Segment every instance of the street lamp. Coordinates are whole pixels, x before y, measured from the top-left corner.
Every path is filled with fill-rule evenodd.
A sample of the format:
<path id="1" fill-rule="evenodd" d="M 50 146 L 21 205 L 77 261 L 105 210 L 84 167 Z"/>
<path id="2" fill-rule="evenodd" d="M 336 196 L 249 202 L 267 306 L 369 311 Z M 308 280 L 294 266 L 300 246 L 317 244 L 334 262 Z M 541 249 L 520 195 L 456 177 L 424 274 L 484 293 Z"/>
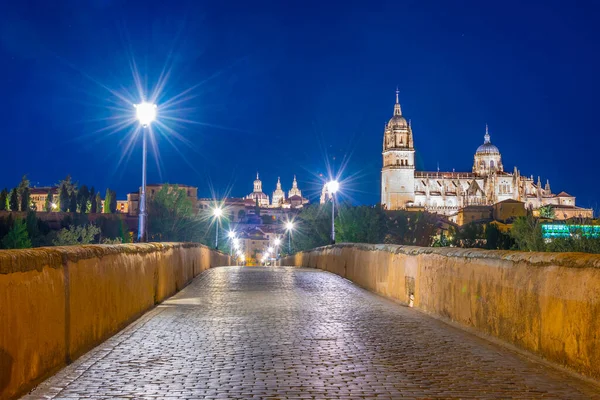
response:
<path id="1" fill-rule="evenodd" d="M 288 221 L 285 226 L 287 231 L 288 231 L 288 253 L 291 254 L 291 237 L 292 231 L 294 228 L 294 224 L 292 221 Z"/>
<path id="2" fill-rule="evenodd" d="M 213 209 L 213 215 L 216 219 L 216 234 L 215 249 L 218 250 L 218 237 L 219 227 L 220 217 L 222 216 L 223 212 L 222 208 L 221 207 L 217 207 Z"/>
<path id="3" fill-rule="evenodd" d="M 142 127 L 143 146 L 142 167 L 142 185 L 140 197 L 139 212 L 138 241 L 142 242 L 146 241 L 146 222 L 147 217 L 146 204 L 146 181 L 147 147 L 147 132 L 150 125 L 156 118 L 157 112 L 157 106 L 151 103 L 144 102 L 134 105 L 136 109 L 136 117 L 141 125 Z"/>
<path id="4" fill-rule="evenodd" d="M 340 186 L 338 181 L 336 180 L 332 180 L 327 183 L 327 189 L 331 196 L 332 206 L 332 220 L 331 239 L 331 243 L 335 245 L 335 227 L 334 223 L 335 211 L 335 194 L 339 189 Z"/>

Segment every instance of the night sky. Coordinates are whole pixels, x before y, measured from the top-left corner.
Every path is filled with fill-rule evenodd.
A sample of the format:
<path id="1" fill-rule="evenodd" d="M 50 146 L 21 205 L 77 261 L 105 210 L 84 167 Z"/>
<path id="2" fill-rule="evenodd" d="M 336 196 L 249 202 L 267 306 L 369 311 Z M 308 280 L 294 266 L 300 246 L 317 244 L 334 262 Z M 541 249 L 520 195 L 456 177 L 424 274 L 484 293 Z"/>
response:
<path id="1" fill-rule="evenodd" d="M 327 165 L 341 172 L 346 198 L 356 203 L 373 204 L 379 201 L 383 125 L 391 116 L 397 85 L 404 115 L 412 121 L 418 169 L 471 171 L 474 151 L 483 141 L 486 123 L 510 173 L 516 164 L 524 175 L 549 179 L 554 193 L 564 190 L 576 196 L 579 205 L 598 208 L 598 96 L 600 92 L 600 67 L 598 10 L 583 2 L 547 1 L 525 2 L 375 1 L 345 2 L 323 1 L 159 1 L 91 0 L 31 1 L 0 1 L 0 105 L 2 148 L 0 186 L 14 187 L 25 173 L 35 186 L 52 185 L 69 173 L 78 181 L 103 190 L 108 186 L 116 190 L 120 199 L 138 187 L 141 179 L 141 141 L 121 160 L 130 130 L 107 129 L 132 108 L 115 94 L 137 93 L 130 63 L 134 60 L 143 79 L 151 89 L 166 65 L 170 73 L 158 105 L 189 89 L 172 115 L 191 122 L 163 121 L 181 136 L 157 136 L 161 165 L 159 169 L 150 154 L 148 181 L 198 185 L 200 196 L 220 195 L 243 196 L 250 192 L 256 171 L 260 171 L 264 191 L 271 195 L 279 175 L 287 192 L 295 173 L 305 194 L 313 196 L 319 193 L 319 174 L 327 175 Z"/>

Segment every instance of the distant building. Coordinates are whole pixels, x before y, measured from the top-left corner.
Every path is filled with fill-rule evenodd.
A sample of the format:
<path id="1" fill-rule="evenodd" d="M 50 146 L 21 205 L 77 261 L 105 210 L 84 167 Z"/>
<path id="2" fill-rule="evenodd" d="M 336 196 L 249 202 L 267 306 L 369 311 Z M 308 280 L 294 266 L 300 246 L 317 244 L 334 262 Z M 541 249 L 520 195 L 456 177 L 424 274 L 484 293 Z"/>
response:
<path id="1" fill-rule="evenodd" d="M 557 195 L 552 193 L 549 182 L 543 186 L 539 177 L 535 183 L 533 176 L 525 178 L 515 166 L 513 173 L 505 172 L 500 150 L 492 142 L 487 126 L 484 137 L 484 143 L 478 147 L 474 156 L 472 172 L 433 172 L 415 171 L 415 151 L 412 127 L 402 114 L 397 91 L 393 115 L 385 127 L 383 138 L 383 166 L 381 174 L 381 203 L 384 208 L 390 210 L 406 209 L 417 206 L 430 212 L 448 215 L 456 214 L 461 208 L 474 205 L 489 206 L 510 199 L 522 202 L 527 209 L 536 210 L 545 205 L 552 205 L 557 207 L 558 214 L 569 215 L 590 215 L 594 212 L 589 209 L 576 208 L 575 197 L 563 192 Z"/>
<path id="2" fill-rule="evenodd" d="M 261 207 L 269 207 L 270 203 L 269 202 L 269 196 L 262 191 L 262 182 L 259 177 L 258 171 L 254 183 L 254 189 L 252 193 L 245 197 L 245 199 L 253 200 L 256 203 Z"/>

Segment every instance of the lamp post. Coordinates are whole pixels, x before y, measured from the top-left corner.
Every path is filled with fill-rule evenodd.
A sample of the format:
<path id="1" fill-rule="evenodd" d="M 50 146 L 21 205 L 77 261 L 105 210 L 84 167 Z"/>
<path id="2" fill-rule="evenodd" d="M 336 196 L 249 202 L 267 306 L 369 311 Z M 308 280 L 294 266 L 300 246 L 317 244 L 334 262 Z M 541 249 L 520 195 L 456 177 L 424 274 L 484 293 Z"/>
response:
<path id="1" fill-rule="evenodd" d="M 332 220 L 331 239 L 331 243 L 335 245 L 335 226 L 334 222 L 335 214 L 335 194 L 339 189 L 339 182 L 336 180 L 332 180 L 327 183 L 327 189 L 331 196 L 332 206 Z"/>
<path id="2" fill-rule="evenodd" d="M 233 244 L 235 244 L 236 239 L 236 235 L 235 231 L 229 231 L 228 236 L 231 242 L 230 247 L 230 255 L 233 255 Z"/>
<path id="3" fill-rule="evenodd" d="M 155 120 L 157 112 L 157 106 L 151 103 L 144 102 L 135 105 L 137 118 L 142 127 L 143 146 L 142 165 L 142 184 L 140 196 L 139 213 L 138 241 L 145 242 L 147 238 L 146 236 L 147 224 L 146 197 L 146 181 L 147 147 L 147 132 L 151 123 Z"/>
<path id="4" fill-rule="evenodd" d="M 286 229 L 288 232 L 288 253 L 291 254 L 291 237 L 292 231 L 294 228 L 294 223 L 290 221 L 286 223 Z"/>
<path id="5" fill-rule="evenodd" d="M 221 218 L 223 212 L 222 208 L 218 207 L 217 207 L 213 210 L 213 214 L 216 219 L 216 232 L 215 249 L 218 250 L 218 238 L 219 228 L 220 216 Z"/>

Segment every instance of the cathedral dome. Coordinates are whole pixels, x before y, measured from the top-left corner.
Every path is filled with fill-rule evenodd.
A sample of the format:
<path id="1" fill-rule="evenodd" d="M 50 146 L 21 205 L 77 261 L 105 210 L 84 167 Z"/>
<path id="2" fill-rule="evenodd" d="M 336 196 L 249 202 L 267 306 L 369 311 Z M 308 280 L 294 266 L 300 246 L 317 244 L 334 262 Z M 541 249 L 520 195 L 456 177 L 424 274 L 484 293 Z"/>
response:
<path id="1" fill-rule="evenodd" d="M 496 146 L 491 143 L 491 139 L 489 134 L 488 131 L 487 124 L 486 127 L 486 133 L 484 137 L 484 144 L 480 145 L 477 150 L 475 154 L 500 154 L 499 150 Z"/>
<path id="2" fill-rule="evenodd" d="M 394 115 L 390 120 L 388 124 L 388 127 L 393 128 L 407 128 L 408 124 L 405 118 L 401 115 Z"/>

